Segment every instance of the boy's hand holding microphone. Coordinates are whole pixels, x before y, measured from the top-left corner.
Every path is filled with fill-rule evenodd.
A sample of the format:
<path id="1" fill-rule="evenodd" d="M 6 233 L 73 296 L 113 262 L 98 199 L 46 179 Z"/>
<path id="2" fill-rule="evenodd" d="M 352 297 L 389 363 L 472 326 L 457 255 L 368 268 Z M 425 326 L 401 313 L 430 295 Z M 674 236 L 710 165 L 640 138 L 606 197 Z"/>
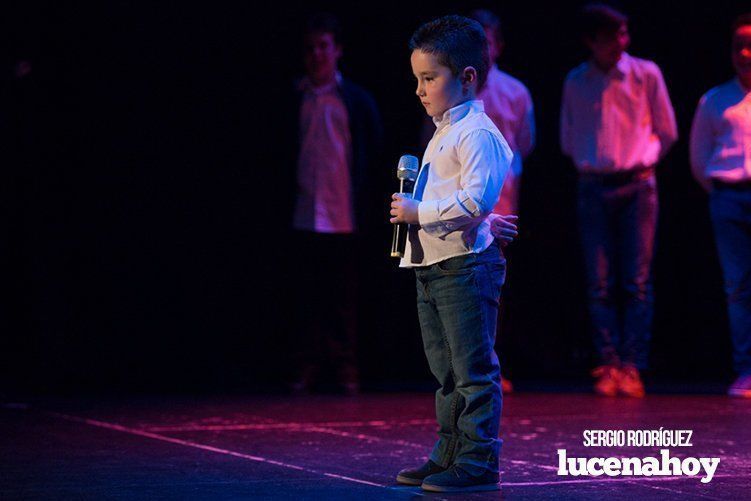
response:
<path id="1" fill-rule="evenodd" d="M 391 208 L 390 212 L 391 216 L 390 221 L 392 223 L 399 223 L 416 224 L 419 222 L 418 215 L 418 209 L 419 201 L 412 199 L 409 194 L 401 193 L 394 193 L 392 196 Z"/>

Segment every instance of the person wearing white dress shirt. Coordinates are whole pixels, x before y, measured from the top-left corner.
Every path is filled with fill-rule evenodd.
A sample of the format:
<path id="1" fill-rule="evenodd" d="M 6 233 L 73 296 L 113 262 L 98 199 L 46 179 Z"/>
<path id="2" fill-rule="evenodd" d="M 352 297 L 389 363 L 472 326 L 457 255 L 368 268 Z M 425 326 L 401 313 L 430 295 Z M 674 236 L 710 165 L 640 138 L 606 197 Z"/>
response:
<path id="1" fill-rule="evenodd" d="M 430 369 L 440 385 L 435 398 L 438 438 L 427 462 L 416 468 L 401 470 L 396 482 L 421 486 L 423 490 L 442 492 L 486 491 L 499 489 L 500 419 L 502 404 L 499 361 L 494 349 L 498 307 L 505 271 L 504 262 L 489 217 L 498 199 L 513 156 L 511 150 L 498 129 L 484 112 L 483 102 L 476 99 L 476 93 L 488 73 L 487 43 L 482 25 L 470 19 L 458 16 L 446 16 L 420 26 L 410 41 L 412 70 L 417 82 L 416 93 L 434 125 L 434 133 L 425 152 L 412 196 L 393 194 L 389 222 L 410 224 L 404 256 L 399 265 L 415 270 L 417 305 L 425 353 Z"/>
<path id="2" fill-rule="evenodd" d="M 708 91 L 700 100 L 693 121 L 690 142 L 690 153 L 692 172 L 697 181 L 710 195 L 710 212 L 719 256 L 724 277 L 727 306 L 733 350 L 734 368 L 738 376 L 727 392 L 733 396 L 751 398 L 751 13 L 740 16 L 734 23 L 732 33 L 732 60 L 736 73 L 735 78 Z"/>
<path id="3" fill-rule="evenodd" d="M 560 128 L 560 139 L 562 152 L 571 158 L 579 174 L 578 189 L 578 214 L 581 245 L 584 256 L 590 317 L 599 365 L 592 374 L 597 378 L 594 389 L 601 395 L 642 397 L 645 391 L 639 371 L 646 369 L 653 313 L 651 270 L 658 207 L 655 166 L 677 139 L 677 131 L 673 109 L 661 71 L 656 63 L 631 56 L 625 51 L 630 42 L 626 16 L 610 7 L 594 4 L 583 8 L 581 22 L 583 39 L 592 57 L 568 73 L 564 84 Z"/>

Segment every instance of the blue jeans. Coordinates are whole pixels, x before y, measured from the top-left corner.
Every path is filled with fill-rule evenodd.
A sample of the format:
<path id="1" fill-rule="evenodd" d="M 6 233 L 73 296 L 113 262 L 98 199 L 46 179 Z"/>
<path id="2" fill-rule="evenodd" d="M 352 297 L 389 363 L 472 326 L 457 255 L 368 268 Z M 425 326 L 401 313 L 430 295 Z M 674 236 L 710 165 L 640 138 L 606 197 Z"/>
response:
<path id="1" fill-rule="evenodd" d="M 618 186 L 606 186 L 596 178 L 581 177 L 578 188 L 578 207 L 579 227 L 586 272 L 588 303 L 594 341 L 601 364 L 631 364 L 643 370 L 647 365 L 653 315 L 653 300 L 651 268 L 658 210 L 656 180 L 651 176 Z"/>
<path id="2" fill-rule="evenodd" d="M 502 402 L 500 383 L 500 365 L 494 349 L 500 292 L 505 276 L 505 262 L 495 244 L 481 253 L 451 258 L 430 266 L 416 268 L 417 304 L 425 353 L 431 370 L 441 386 L 436 393 L 436 415 L 439 427 L 439 437 L 430 456 L 432 461 L 444 467 L 459 463 L 470 473 L 479 474 L 488 470 L 497 473 L 501 443 L 499 431 Z"/>
<path id="3" fill-rule="evenodd" d="M 751 190 L 740 190 L 718 187 L 710 195 L 710 210 L 720 262 L 723 271 L 731 336 L 732 340 L 734 369 L 740 375 L 751 375 Z"/>

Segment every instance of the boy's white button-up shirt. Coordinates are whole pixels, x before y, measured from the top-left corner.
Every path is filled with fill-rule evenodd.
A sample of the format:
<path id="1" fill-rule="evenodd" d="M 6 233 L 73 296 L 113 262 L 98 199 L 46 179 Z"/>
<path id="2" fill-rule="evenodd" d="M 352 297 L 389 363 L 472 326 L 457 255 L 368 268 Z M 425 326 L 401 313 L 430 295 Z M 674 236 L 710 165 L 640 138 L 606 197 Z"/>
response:
<path id="1" fill-rule="evenodd" d="M 433 119 L 437 129 L 427 147 L 415 185 L 414 196 L 418 201 L 419 224 L 411 226 L 401 267 L 427 266 L 455 256 L 481 252 L 489 247 L 494 240 L 487 218 L 497 201 L 512 160 L 512 152 L 499 130 L 485 113 L 482 101 L 475 100 L 463 103 L 446 111 L 440 119 Z"/>
<path id="2" fill-rule="evenodd" d="M 633 57 L 624 53 L 618 63 L 606 75 L 592 62 L 583 63 L 568 74 L 564 86 L 560 126 L 561 146 L 563 153 L 572 158 L 578 170 L 586 172 L 609 173 L 652 166 L 677 138 L 677 130 L 674 113 L 663 77 L 657 65 L 653 62 Z"/>
<path id="3" fill-rule="evenodd" d="M 727 182 L 751 181 L 751 89 L 745 89 L 737 78 L 708 91 L 701 99 L 694 118 L 691 133 L 690 148 L 692 168 L 695 176 L 712 178 Z"/>

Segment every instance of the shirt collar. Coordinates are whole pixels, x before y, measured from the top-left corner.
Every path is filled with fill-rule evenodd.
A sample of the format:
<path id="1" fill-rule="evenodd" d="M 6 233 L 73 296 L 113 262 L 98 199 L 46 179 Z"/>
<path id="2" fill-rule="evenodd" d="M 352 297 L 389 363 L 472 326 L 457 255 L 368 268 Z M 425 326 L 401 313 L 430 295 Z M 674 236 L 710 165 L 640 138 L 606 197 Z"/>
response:
<path id="1" fill-rule="evenodd" d="M 630 59 L 630 55 L 624 51 L 619 60 L 613 68 L 607 73 L 603 72 L 596 64 L 593 60 L 588 61 L 589 66 L 588 68 L 590 76 L 591 75 L 597 74 L 602 75 L 612 75 L 616 76 L 621 77 L 626 75 L 629 69 Z"/>
<path id="2" fill-rule="evenodd" d="M 613 71 L 615 71 L 622 76 L 626 75 L 630 67 L 630 57 L 628 53 L 624 52 L 615 67 Z"/>
<path id="3" fill-rule="evenodd" d="M 471 113 L 475 113 L 484 111 L 484 105 L 482 100 L 469 100 L 445 111 L 441 118 L 433 117 L 433 121 L 437 128 L 440 129 L 448 125 L 454 124 L 466 116 Z"/>

